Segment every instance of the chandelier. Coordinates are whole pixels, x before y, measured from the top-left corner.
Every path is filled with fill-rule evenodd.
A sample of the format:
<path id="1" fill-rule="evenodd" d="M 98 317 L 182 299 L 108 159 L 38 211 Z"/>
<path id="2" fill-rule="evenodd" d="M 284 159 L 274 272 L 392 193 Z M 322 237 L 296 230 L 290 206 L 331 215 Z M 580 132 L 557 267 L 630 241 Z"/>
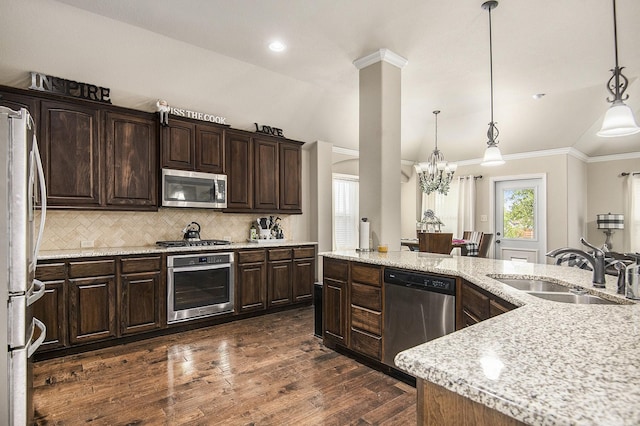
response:
<path id="1" fill-rule="evenodd" d="M 483 159 L 481 163 L 482 166 L 495 166 L 505 164 L 500 151 L 497 145 L 498 143 L 497 139 L 499 132 L 494 121 L 493 100 L 493 75 L 492 52 L 492 38 L 491 15 L 491 10 L 498 6 L 498 1 L 487 1 L 482 4 L 482 8 L 488 10 L 489 20 L 489 28 L 490 74 L 490 101 L 491 119 L 487 133 L 488 140 L 487 145 Z"/>
<path id="2" fill-rule="evenodd" d="M 451 181 L 458 165 L 454 163 L 448 163 L 445 159 L 443 154 L 438 150 L 437 141 L 437 115 L 441 112 L 438 110 L 432 112 L 435 116 L 435 149 L 430 155 L 426 163 L 419 163 L 414 166 L 417 173 L 421 190 L 427 194 L 436 191 L 444 195 L 448 193 Z"/>
<path id="3" fill-rule="evenodd" d="M 629 95 L 622 97 L 628 86 L 628 80 L 622 73 L 623 67 L 619 67 L 618 62 L 617 28 L 616 17 L 616 0 L 613 1 L 614 35 L 615 57 L 615 68 L 611 70 L 613 74 L 607 84 L 607 88 L 613 97 L 613 99 L 607 98 L 607 101 L 612 104 L 605 115 L 602 127 L 597 135 L 603 137 L 614 137 L 630 135 L 640 132 L 640 128 L 636 123 L 632 109 L 622 101 L 629 99 Z"/>

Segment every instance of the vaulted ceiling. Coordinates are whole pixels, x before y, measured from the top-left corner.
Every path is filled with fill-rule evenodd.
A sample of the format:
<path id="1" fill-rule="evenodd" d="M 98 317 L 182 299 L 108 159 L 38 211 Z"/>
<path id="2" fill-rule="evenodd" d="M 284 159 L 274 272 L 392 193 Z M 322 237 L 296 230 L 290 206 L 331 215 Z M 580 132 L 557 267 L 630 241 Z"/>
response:
<path id="1" fill-rule="evenodd" d="M 485 147 L 489 110 L 489 61 L 488 16 L 480 0 L 262 0 L 59 0 L 63 3 L 249 64 L 266 76 L 275 73 L 304 84 L 313 103 L 325 95 L 332 101 L 318 107 L 318 123 L 307 125 L 308 131 L 296 129 L 296 135 L 307 140 L 324 139 L 344 148 L 358 149 L 358 72 L 352 61 L 382 48 L 387 48 L 409 60 L 402 72 L 402 159 L 424 160 L 433 148 L 434 126 L 432 110 L 442 110 L 438 120 L 439 146 L 449 161 L 480 158 Z M 492 13 L 494 62 L 495 116 L 500 132 L 500 146 L 504 154 L 573 147 L 590 156 L 640 152 L 640 135 L 604 140 L 596 135 L 607 107 L 605 86 L 614 65 L 612 3 L 608 0 L 551 0 L 517 1 L 502 0 Z M 640 30 L 640 0 L 617 0 L 620 63 L 630 81 L 629 102 L 640 120 Z M 285 52 L 274 54 L 265 47 L 274 39 L 280 39 L 288 46 Z M 254 108 L 271 108 L 276 100 L 251 97 Z M 198 68 L 201 58 L 194 57 L 190 66 Z M 333 125 L 341 127 L 331 132 L 320 131 Z M 539 93 L 546 95 L 537 100 L 531 96 Z M 282 111 L 289 111 L 297 106 L 287 105 Z M 284 85 L 277 89 L 284 94 L 288 88 Z"/>

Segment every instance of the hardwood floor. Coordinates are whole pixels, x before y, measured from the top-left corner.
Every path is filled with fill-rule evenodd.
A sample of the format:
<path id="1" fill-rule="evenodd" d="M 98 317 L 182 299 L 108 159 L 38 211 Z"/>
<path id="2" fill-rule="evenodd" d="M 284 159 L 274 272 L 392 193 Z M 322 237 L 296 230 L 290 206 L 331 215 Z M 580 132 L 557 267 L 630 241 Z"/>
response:
<path id="1" fill-rule="evenodd" d="M 340 425 L 401 425 L 416 424 L 416 392 L 414 388 L 324 347 L 320 339 L 313 336 L 313 307 L 307 307 L 105 349 L 36 363 L 34 367 L 34 391 L 35 418 L 38 425 L 69 425 L 89 423 L 100 425 Z"/>

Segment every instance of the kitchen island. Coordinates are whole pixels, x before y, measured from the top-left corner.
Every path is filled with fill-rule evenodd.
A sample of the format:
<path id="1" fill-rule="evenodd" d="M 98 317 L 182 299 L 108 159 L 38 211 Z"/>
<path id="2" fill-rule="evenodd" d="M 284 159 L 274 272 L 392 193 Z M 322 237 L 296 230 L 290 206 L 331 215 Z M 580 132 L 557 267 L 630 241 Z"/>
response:
<path id="1" fill-rule="evenodd" d="M 606 289 L 598 290 L 591 286 L 591 272 L 574 268 L 455 256 L 437 256 L 420 252 L 358 253 L 352 250 L 319 254 L 327 258 L 459 277 L 517 306 L 514 310 L 402 352 L 395 359 L 396 366 L 417 378 L 419 424 L 481 424 L 484 418 L 479 407 L 519 424 L 640 424 L 640 407 L 636 402 L 640 399 L 640 306 L 616 294 L 616 277 L 607 277 Z M 565 284 L 583 287 L 589 292 L 620 303 L 620 305 L 579 305 L 547 301 L 515 289 L 494 279 L 514 277 L 544 278 Z M 472 412 L 465 420 L 464 410 Z"/>

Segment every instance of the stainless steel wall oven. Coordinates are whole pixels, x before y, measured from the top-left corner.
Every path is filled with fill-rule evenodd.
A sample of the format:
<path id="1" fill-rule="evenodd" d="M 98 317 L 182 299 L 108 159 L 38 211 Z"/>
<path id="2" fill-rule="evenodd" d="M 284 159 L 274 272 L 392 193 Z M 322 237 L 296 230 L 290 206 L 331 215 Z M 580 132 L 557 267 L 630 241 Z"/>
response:
<path id="1" fill-rule="evenodd" d="M 194 253 L 182 255 L 172 255 L 167 257 L 167 323 L 174 323 L 209 316 L 232 312 L 234 308 L 234 256 L 230 251 L 223 253 Z"/>

